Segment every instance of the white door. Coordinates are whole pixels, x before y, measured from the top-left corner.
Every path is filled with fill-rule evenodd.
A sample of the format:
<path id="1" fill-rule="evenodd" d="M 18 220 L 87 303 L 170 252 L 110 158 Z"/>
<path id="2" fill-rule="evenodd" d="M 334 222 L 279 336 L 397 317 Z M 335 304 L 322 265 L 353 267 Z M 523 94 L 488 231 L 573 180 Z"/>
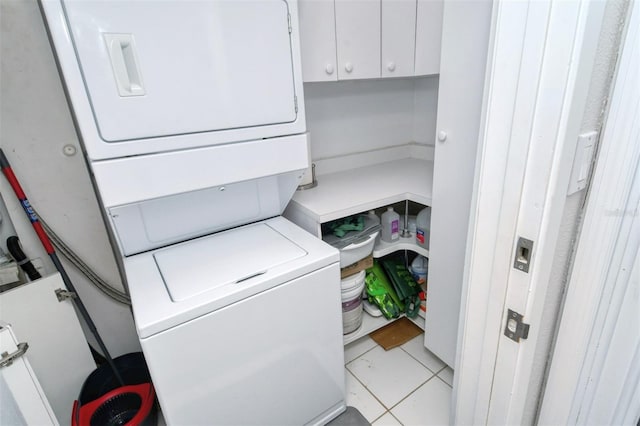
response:
<path id="1" fill-rule="evenodd" d="M 600 147 L 572 272 L 568 284 L 567 293 L 540 414 L 540 424 L 594 424 L 637 425 L 640 418 L 640 215 L 640 72 L 640 3 L 636 2 L 631 7 L 631 16 L 627 24 L 627 32 Z"/>
<path id="2" fill-rule="evenodd" d="M 416 32 L 416 0 L 381 0 L 381 77 L 401 77 L 412 76 L 414 72 L 415 40 Z"/>
<path id="3" fill-rule="evenodd" d="M 459 341 L 454 380 L 454 424 L 523 424 L 532 372 L 536 367 L 536 350 L 543 341 L 544 308 L 571 175 L 571 170 L 595 61 L 605 4 L 597 2 L 536 2 L 496 2 L 493 13 L 493 25 L 488 66 L 475 193 L 471 208 L 470 235 L 460 318 Z M 527 251 L 518 247 L 519 236 L 534 241 Z M 521 325 L 507 313 L 510 309 L 524 316 Z M 527 337 L 523 332 L 525 323 L 530 325 Z M 515 260 L 527 265 L 528 269 L 516 264 Z"/>
<path id="4" fill-rule="evenodd" d="M 416 23 L 415 60 L 415 75 L 425 75 L 438 74 L 440 70 L 441 42 L 442 37 L 444 0 L 417 0 Z"/>
<path id="5" fill-rule="evenodd" d="M 71 416 L 73 402 L 78 396 L 83 383 L 96 366 L 82 330 L 71 299 L 59 301 L 55 293 L 55 289 L 66 289 L 60 275 L 56 273 L 0 294 L 0 319 L 12 325 L 13 330 L 19 338 L 29 344 L 28 359 L 51 405 L 58 420 L 62 423 L 67 423 Z"/>
<path id="6" fill-rule="evenodd" d="M 336 81 L 338 75 L 337 71 L 335 9 L 334 0 L 299 0 L 298 6 L 300 25 L 300 36 L 303 80 L 307 82 L 320 81 Z"/>
<path id="7" fill-rule="evenodd" d="M 381 34 L 380 17 L 380 0 L 335 0 L 335 11 L 338 65 L 338 79 L 380 78 L 380 38 Z"/>
<path id="8" fill-rule="evenodd" d="M 59 425 L 45 395 L 27 359 L 28 349 L 28 342 L 19 342 L 9 324 L 0 321 L 0 353 L 2 353 L 2 364 L 0 364 L 0 424 L 16 426 L 29 425 Z"/>
<path id="9" fill-rule="evenodd" d="M 443 18 L 442 53 L 440 68 L 436 145 L 434 163 L 433 192 L 433 206 L 431 220 L 429 283 L 425 331 L 425 346 L 450 366 L 454 366 L 457 339 L 458 321 L 470 208 L 474 182 L 474 173 L 483 99 L 485 68 L 491 23 L 491 0 L 478 1 L 445 2 Z"/>

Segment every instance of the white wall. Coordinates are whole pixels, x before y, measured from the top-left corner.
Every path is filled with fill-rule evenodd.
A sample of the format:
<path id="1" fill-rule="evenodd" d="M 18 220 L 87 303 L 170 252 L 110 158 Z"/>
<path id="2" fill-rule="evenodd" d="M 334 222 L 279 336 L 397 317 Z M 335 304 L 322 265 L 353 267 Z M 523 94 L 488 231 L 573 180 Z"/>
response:
<path id="1" fill-rule="evenodd" d="M 534 363 L 533 373 L 530 381 L 524 418 L 527 424 L 533 424 L 544 378 L 556 331 L 562 300 L 566 286 L 583 212 L 583 205 L 587 190 L 583 190 L 567 197 L 565 204 L 560 232 L 555 251 L 555 258 L 552 268 L 552 275 L 547 292 L 543 316 L 545 320 L 541 326 Z M 591 81 L 580 133 L 602 129 L 606 108 L 617 59 L 617 54 L 621 38 L 621 31 L 627 11 L 628 0 L 612 0 L 607 3 L 591 78 Z"/>
<path id="2" fill-rule="evenodd" d="M 311 136 L 311 151 L 312 161 L 406 144 L 411 142 L 434 145 L 437 99 L 438 76 L 411 79 L 361 80 L 315 83 L 306 83 L 304 87 L 307 119 L 307 126 Z"/>
<path id="3" fill-rule="evenodd" d="M 0 86 L 0 143 L 30 201 L 59 235 L 101 276 L 116 287 L 122 289 L 122 285 L 80 148 L 38 6 L 35 0 L 0 1 L 0 53 L 1 63 Z M 112 301 L 90 285 L 74 268 L 63 261 L 70 276 L 109 350 L 113 356 L 140 350 L 129 308 Z M 27 256 L 44 258 L 46 271 L 50 274 L 55 269 L 42 248 L 6 180 L 0 177 L 0 191 Z M 67 156 L 62 153 L 64 145 L 71 145 L 77 149 L 77 155 Z"/>

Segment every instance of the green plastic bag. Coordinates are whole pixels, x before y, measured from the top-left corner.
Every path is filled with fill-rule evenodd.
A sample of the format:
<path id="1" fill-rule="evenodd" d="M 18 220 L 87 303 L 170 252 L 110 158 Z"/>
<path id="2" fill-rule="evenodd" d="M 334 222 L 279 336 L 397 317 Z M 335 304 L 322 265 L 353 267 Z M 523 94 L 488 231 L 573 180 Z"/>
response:
<path id="1" fill-rule="evenodd" d="M 404 306 L 392 286 L 378 261 L 374 259 L 374 266 L 367 270 L 367 274 L 365 280 L 365 284 L 367 292 L 368 300 L 379 307 L 384 316 L 388 319 L 399 317 L 404 310 Z"/>
<path id="2" fill-rule="evenodd" d="M 382 266 L 388 277 L 398 298 L 403 306 L 404 313 L 410 318 L 415 318 L 418 314 L 420 307 L 420 303 L 419 294 L 421 289 L 405 266 L 404 262 L 394 259 L 386 259 L 382 261 Z"/>

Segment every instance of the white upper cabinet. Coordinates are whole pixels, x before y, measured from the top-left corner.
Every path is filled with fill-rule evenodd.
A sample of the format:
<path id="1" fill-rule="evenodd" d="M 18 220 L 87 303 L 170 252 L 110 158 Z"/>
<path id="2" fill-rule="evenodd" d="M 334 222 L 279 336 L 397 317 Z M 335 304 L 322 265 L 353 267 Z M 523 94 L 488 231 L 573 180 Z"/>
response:
<path id="1" fill-rule="evenodd" d="M 380 78 L 380 40 L 381 34 L 380 17 L 381 9 L 380 0 L 335 0 L 335 12 L 338 70 L 338 79 Z"/>
<path id="2" fill-rule="evenodd" d="M 416 42 L 416 0 L 381 0 L 381 77 L 404 77 L 414 75 L 414 57 Z"/>
<path id="3" fill-rule="evenodd" d="M 442 31 L 443 0 L 417 0 L 417 9 L 415 43 L 415 75 L 425 75 L 438 74 L 440 71 L 440 63 Z"/>
<path id="4" fill-rule="evenodd" d="M 303 78 L 305 82 L 391 77 L 439 74 L 443 0 L 299 0 L 299 9 L 303 70 Z"/>
<path id="5" fill-rule="evenodd" d="M 337 68 L 335 16 L 334 0 L 300 0 L 299 5 L 300 33 L 301 45 L 303 53 L 302 58 L 302 64 L 303 80 L 307 82 L 320 81 L 336 81 L 338 77 Z"/>

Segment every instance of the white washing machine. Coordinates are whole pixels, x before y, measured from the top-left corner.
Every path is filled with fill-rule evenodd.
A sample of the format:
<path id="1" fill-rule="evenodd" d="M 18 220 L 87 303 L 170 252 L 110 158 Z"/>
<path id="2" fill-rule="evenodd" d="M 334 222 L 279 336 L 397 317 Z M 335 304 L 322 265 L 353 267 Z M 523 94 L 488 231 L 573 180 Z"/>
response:
<path id="1" fill-rule="evenodd" d="M 167 424 L 202 424 L 291 425 L 324 423 L 345 410 L 339 267 L 338 252 L 280 216 L 309 165 L 295 0 L 178 0 L 114 2 L 109 0 L 42 0 L 42 9 L 97 192 L 131 297 L 136 328 Z"/>
<path id="2" fill-rule="evenodd" d="M 344 410 L 344 384 L 343 365 L 342 336 L 335 331 L 341 327 L 340 290 L 335 285 L 339 272 L 339 257 L 336 251 L 282 217 L 278 217 L 124 259 L 128 280 L 138 284 L 130 287 L 135 318 L 141 342 L 167 424 L 276 425 L 323 424 Z"/>

